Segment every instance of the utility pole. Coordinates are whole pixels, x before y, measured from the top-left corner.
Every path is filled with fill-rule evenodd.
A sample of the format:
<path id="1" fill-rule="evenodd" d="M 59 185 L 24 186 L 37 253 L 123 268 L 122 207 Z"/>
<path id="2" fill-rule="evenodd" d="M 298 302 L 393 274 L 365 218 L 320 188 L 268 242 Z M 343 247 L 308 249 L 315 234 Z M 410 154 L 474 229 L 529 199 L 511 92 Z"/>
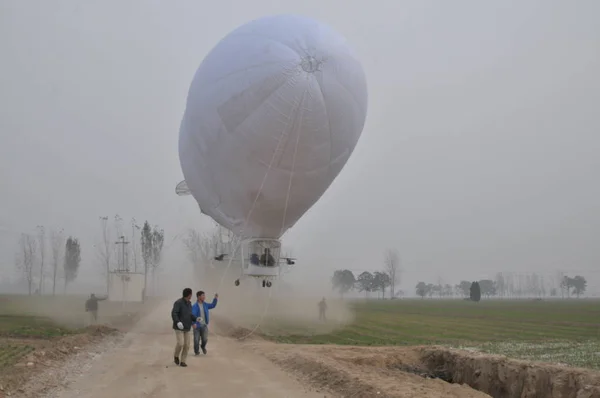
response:
<path id="1" fill-rule="evenodd" d="M 121 271 L 130 271 L 126 268 L 125 261 L 125 245 L 129 244 L 130 242 L 125 241 L 125 236 L 123 235 L 124 236 L 120 236 L 119 241 L 115 242 L 115 244 L 120 245 L 118 244 L 122 245 L 122 267 Z M 125 307 L 125 297 L 126 289 L 125 278 L 129 276 L 122 274 L 121 273 L 122 283 L 122 308 L 124 311 Z"/>
<path id="2" fill-rule="evenodd" d="M 121 236 L 119 239 L 121 240 L 114 243 L 118 245 L 122 245 L 122 267 L 121 271 L 123 271 L 127 270 L 125 264 L 125 245 L 129 244 L 131 242 L 125 241 L 125 236 Z"/>
<path id="3" fill-rule="evenodd" d="M 107 227 L 108 216 L 100 216 L 99 218 L 101 222 L 102 234 L 102 256 L 105 263 L 104 265 L 106 269 L 106 291 L 107 297 L 110 296 L 110 248 L 108 240 L 109 238 L 109 233 Z"/>
<path id="4" fill-rule="evenodd" d="M 132 247 L 134 263 L 134 272 L 137 273 L 137 257 L 135 241 L 135 231 L 136 229 L 140 230 L 140 226 L 136 224 L 136 222 L 135 218 L 132 218 Z"/>

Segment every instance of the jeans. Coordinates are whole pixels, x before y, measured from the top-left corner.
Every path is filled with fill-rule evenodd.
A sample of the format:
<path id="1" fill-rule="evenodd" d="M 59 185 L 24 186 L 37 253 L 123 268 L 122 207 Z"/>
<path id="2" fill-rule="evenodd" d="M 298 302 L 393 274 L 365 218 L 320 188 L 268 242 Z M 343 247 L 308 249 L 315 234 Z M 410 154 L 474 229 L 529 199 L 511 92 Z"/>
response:
<path id="1" fill-rule="evenodd" d="M 195 354 L 199 354 L 201 348 L 205 349 L 207 342 L 208 333 L 208 329 L 207 325 L 200 325 L 194 329 L 194 350 Z M 201 345 L 200 343 L 201 340 Z"/>

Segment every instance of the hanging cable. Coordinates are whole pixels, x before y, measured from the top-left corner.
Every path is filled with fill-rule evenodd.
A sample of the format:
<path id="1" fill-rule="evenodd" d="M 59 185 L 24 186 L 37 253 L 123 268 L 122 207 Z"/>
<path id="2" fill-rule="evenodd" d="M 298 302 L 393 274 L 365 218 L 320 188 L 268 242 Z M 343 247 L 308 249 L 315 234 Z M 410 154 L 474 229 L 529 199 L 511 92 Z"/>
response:
<path id="1" fill-rule="evenodd" d="M 297 134 L 292 160 L 292 164 L 290 172 L 290 176 L 287 191 L 282 220 L 282 224 L 280 232 L 280 237 L 285 231 L 285 224 L 289 202 L 289 199 L 291 195 L 292 182 L 294 174 L 296 158 L 300 139 L 300 135 L 301 129 L 298 129 Z M 267 314 L 270 307 L 271 298 L 273 290 L 269 289 L 269 294 L 266 306 L 259 320 L 253 329 L 248 333 L 244 336 L 238 338 L 238 340 L 244 340 L 252 335 L 260 326 L 262 322 Z M 308 90 L 305 90 L 300 101 L 300 105 L 304 104 L 304 100 Z M 304 116 L 303 108 L 300 108 L 301 110 L 300 120 L 302 120 L 303 114 Z"/>
<path id="2" fill-rule="evenodd" d="M 239 234 L 235 239 L 235 247 L 233 253 L 230 257 L 227 266 L 224 271 L 216 291 L 219 291 L 223 283 L 239 247 L 241 245 L 244 231 L 248 223 L 266 182 L 268 175 L 272 168 L 275 160 L 282 144 L 285 133 L 290 125 L 289 120 L 279 136 L 278 142 L 256 195 Z M 294 151 L 292 168 L 290 172 L 290 181 L 288 186 L 280 235 L 284 231 L 288 205 L 289 205 L 289 198 L 291 191 L 292 181 L 296 156 L 300 137 L 300 131 L 298 131 L 295 149 Z M 238 338 L 238 340 L 244 340 L 255 332 L 260 326 L 269 309 L 272 293 L 271 289 L 269 289 L 268 301 L 262 314 L 254 328 L 245 336 Z M 307 90 L 305 90 L 299 102 L 295 104 L 296 109 L 300 107 L 304 101 Z"/>

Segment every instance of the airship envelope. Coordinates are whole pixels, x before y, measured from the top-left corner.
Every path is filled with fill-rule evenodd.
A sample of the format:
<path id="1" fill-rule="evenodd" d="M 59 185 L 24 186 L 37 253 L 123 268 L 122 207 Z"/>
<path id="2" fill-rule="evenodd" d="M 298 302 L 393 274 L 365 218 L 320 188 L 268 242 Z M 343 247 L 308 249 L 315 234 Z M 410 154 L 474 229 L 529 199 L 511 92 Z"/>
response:
<path id="1" fill-rule="evenodd" d="M 176 187 L 179 195 L 190 193 L 198 203 L 202 212 L 242 238 L 279 238 L 321 197 L 342 169 L 353 151 L 364 127 L 367 109 L 367 88 L 365 74 L 361 65 L 343 37 L 329 27 L 309 18 L 290 15 L 281 15 L 262 18 L 245 24 L 228 34 L 210 51 L 197 70 L 190 87 L 179 136 L 179 157 L 185 180 Z"/>

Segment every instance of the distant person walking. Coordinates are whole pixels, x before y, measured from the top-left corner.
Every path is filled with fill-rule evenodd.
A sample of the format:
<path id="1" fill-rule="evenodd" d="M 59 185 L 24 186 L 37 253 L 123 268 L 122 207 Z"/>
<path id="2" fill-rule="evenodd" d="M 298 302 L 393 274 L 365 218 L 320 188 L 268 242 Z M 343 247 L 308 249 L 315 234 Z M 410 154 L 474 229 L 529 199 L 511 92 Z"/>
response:
<path id="1" fill-rule="evenodd" d="M 194 351 L 195 355 L 199 355 L 200 349 L 202 350 L 203 354 L 207 354 L 206 346 L 207 344 L 209 317 L 209 310 L 213 309 L 217 306 L 218 298 L 218 294 L 215 294 L 212 303 L 205 303 L 205 293 L 201 291 L 196 292 L 197 302 L 192 307 L 192 313 L 196 320 L 194 327 Z"/>
<path id="2" fill-rule="evenodd" d="M 325 298 L 326 297 L 323 297 L 318 306 L 319 306 L 319 320 L 324 321 L 326 321 L 326 316 L 327 304 Z"/>
<path id="3" fill-rule="evenodd" d="M 187 367 L 186 361 L 190 343 L 190 332 L 192 325 L 195 321 L 195 318 L 192 313 L 192 307 L 191 303 L 192 293 L 192 289 L 188 288 L 185 288 L 182 293 L 182 298 L 181 298 L 174 302 L 171 314 L 176 337 L 176 344 L 174 352 L 174 363 L 182 367 Z"/>
<path id="4" fill-rule="evenodd" d="M 86 301 L 85 306 L 86 312 L 89 312 L 90 316 L 90 324 L 92 325 L 96 323 L 97 322 L 98 308 L 98 301 L 102 301 L 107 299 L 107 297 L 101 298 L 96 297 L 95 294 L 91 294 L 90 298 Z"/>

